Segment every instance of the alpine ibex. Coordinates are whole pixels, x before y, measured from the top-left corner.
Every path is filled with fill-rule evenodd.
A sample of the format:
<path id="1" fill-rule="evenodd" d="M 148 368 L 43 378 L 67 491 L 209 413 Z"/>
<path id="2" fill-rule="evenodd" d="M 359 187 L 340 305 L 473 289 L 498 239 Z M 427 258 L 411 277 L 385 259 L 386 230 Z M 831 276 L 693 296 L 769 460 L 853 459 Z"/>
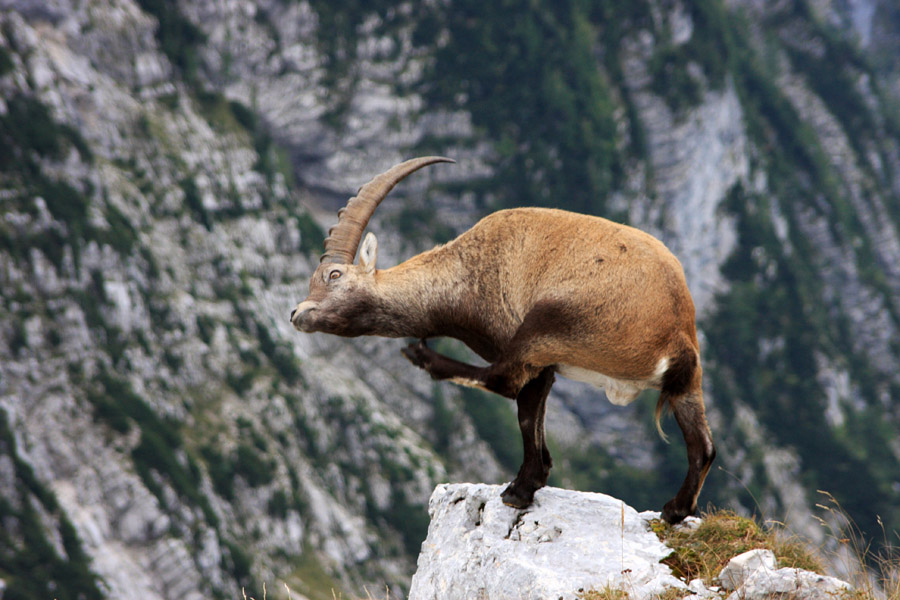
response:
<path id="1" fill-rule="evenodd" d="M 545 403 L 556 374 L 604 387 L 610 400 L 619 406 L 632 402 L 643 389 L 660 389 L 656 412 L 657 429 L 662 409 L 668 404 L 686 439 L 689 470 L 677 495 L 663 506 L 662 517 L 673 524 L 696 511 L 697 497 L 716 453 L 705 417 L 694 307 L 680 263 L 659 240 L 642 231 L 601 218 L 552 209 L 526 208 L 503 210 L 489 215 L 453 241 L 422 253 L 390 269 L 376 270 L 377 240 L 370 232 L 362 243 L 358 266 L 353 263 L 364 229 L 377 206 L 398 182 L 423 166 L 453 160 L 428 156 L 399 164 L 365 184 L 339 213 L 339 223 L 330 230 L 320 264 L 311 279 L 309 296 L 292 311 L 290 320 L 299 331 L 351 336 L 371 335 L 418 338 L 402 352 L 435 379 L 481 388 L 516 400 L 525 456 L 517 476 L 501 495 L 504 503 L 521 509 L 531 504 L 535 491 L 545 485 L 552 465 L 544 434 Z M 484 367 L 472 366 L 436 353 L 424 341 L 441 335 L 459 339 L 490 364 Z"/>

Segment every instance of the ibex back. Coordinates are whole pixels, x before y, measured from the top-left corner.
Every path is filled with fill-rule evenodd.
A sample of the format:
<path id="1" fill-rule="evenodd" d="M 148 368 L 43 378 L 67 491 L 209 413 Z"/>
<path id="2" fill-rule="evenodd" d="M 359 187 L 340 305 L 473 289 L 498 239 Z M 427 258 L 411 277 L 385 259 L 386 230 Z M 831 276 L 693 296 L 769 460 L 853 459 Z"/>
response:
<path id="1" fill-rule="evenodd" d="M 352 264 L 363 232 L 376 207 L 397 182 L 421 167 L 450 159 L 427 157 L 403 162 L 366 184 L 339 214 L 339 222 L 329 233 L 321 263 L 310 281 L 310 295 L 291 312 L 291 321 L 300 332 L 318 331 L 344 336 L 374 335 L 420 339 L 402 351 L 409 360 L 435 378 L 487 390 L 516 400 L 525 458 L 516 479 L 501 493 L 504 503 L 521 509 L 531 504 L 535 491 L 546 484 L 552 462 L 544 437 L 545 402 L 556 373 L 605 388 L 609 399 L 620 406 L 633 401 L 643 389 L 659 389 L 656 424 L 665 405 L 672 410 L 686 441 L 689 473 L 677 495 L 663 506 L 662 517 L 673 524 L 696 511 L 697 497 L 716 453 L 704 412 L 694 306 L 679 262 L 660 241 L 642 231 L 601 218 L 552 209 L 528 208 L 505 210 L 491 214 L 456 239 L 386 270 L 376 270 L 377 240 L 370 232 L 361 245 L 358 265 Z M 431 350 L 424 340 L 444 336 L 459 339 L 490 364 L 482 367 L 462 363 Z"/>

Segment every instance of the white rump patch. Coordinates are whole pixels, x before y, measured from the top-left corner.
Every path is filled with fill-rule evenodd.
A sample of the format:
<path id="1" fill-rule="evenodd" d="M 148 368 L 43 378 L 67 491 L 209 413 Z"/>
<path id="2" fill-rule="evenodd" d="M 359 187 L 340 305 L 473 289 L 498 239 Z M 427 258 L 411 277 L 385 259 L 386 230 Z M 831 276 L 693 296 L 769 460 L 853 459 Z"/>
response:
<path id="1" fill-rule="evenodd" d="M 643 390 L 651 388 L 657 388 L 661 385 L 662 377 L 668 368 L 669 359 L 663 356 L 657 364 L 656 368 L 650 378 L 645 380 L 628 380 L 616 379 L 595 371 L 564 364 L 558 366 L 557 371 L 563 376 L 570 379 L 587 383 L 604 389 L 610 402 L 619 406 L 624 406 L 632 403 Z"/>

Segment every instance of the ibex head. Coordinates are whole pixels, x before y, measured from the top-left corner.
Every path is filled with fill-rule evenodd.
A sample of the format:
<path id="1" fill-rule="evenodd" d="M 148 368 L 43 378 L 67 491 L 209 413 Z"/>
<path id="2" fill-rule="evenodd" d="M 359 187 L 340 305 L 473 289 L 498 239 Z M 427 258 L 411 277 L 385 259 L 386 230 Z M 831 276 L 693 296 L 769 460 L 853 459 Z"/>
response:
<path id="1" fill-rule="evenodd" d="M 325 252 L 321 257 L 319 266 L 311 277 L 309 296 L 291 312 L 291 323 L 299 330 L 305 332 L 319 331 L 346 336 L 364 335 L 369 327 L 367 316 L 371 314 L 374 305 L 375 265 L 377 254 L 377 240 L 373 233 L 368 233 L 362 244 L 358 266 L 353 263 L 363 232 L 376 208 L 397 183 L 420 168 L 439 162 L 455 162 L 451 159 L 440 157 L 421 157 L 398 164 L 365 184 L 338 214 L 338 223 L 331 228 L 325 242 Z"/>

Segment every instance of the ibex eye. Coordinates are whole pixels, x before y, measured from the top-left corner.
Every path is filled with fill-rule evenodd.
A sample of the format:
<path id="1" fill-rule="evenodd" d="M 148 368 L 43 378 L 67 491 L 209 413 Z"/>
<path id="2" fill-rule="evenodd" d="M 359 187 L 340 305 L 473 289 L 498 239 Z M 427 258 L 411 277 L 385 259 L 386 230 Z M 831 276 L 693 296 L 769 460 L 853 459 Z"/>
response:
<path id="1" fill-rule="evenodd" d="M 341 277 L 342 273 L 337 270 L 333 270 L 329 275 L 330 280 L 335 280 Z"/>

